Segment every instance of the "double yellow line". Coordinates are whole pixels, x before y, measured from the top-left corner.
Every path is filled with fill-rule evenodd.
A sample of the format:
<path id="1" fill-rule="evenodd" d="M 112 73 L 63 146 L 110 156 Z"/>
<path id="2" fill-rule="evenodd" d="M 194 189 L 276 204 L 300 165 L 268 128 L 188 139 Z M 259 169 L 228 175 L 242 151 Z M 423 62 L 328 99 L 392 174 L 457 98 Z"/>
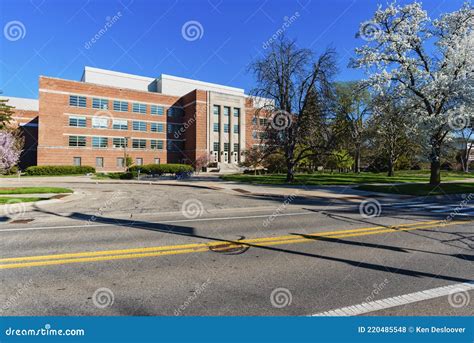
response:
<path id="1" fill-rule="evenodd" d="M 382 226 L 325 232 L 301 235 L 288 235 L 241 240 L 237 242 L 231 241 L 222 241 L 194 244 L 175 245 L 113 250 L 58 254 L 5 258 L 0 259 L 0 269 L 6 269 L 21 268 L 78 263 L 106 261 L 151 257 L 169 255 L 173 255 L 204 252 L 211 250 L 216 251 L 236 248 L 240 246 L 272 246 L 286 244 L 292 244 L 309 242 L 320 239 L 320 240 L 362 236 L 412 230 L 455 225 L 472 221 L 457 221 L 445 222 L 440 220 L 398 225 L 390 227 Z"/>

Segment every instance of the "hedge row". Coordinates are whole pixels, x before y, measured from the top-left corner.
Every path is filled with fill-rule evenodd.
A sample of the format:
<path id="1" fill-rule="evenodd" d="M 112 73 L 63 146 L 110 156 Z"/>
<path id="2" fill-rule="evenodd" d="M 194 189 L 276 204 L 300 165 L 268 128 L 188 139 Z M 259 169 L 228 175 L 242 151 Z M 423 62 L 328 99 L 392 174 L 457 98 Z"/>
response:
<path id="1" fill-rule="evenodd" d="M 95 173 L 95 168 L 88 166 L 31 166 L 25 169 L 25 173 L 28 175 L 69 175 L 80 174 Z"/>
<path id="2" fill-rule="evenodd" d="M 150 164 L 146 165 L 138 166 L 133 166 L 129 168 L 129 172 L 134 173 L 138 173 L 139 170 L 141 174 L 154 175 L 173 174 L 188 173 L 192 173 L 194 170 L 191 165 L 181 164 Z"/>

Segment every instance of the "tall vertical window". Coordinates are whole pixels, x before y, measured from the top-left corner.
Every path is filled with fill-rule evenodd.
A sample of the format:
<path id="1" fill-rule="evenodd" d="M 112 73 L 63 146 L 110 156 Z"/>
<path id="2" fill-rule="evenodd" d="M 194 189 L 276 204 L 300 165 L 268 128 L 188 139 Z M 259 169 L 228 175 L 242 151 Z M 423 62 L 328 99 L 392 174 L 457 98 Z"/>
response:
<path id="1" fill-rule="evenodd" d="M 213 145 L 213 151 L 219 151 L 219 142 L 214 142 Z"/>
<path id="2" fill-rule="evenodd" d="M 125 161 L 123 157 L 118 157 L 116 160 L 116 166 L 122 168 L 126 167 L 125 166 Z"/>
<path id="3" fill-rule="evenodd" d="M 229 143 L 224 143 L 224 151 L 229 151 Z"/>
<path id="4" fill-rule="evenodd" d="M 234 152 L 238 152 L 239 150 L 239 144 L 238 143 L 234 143 L 234 148 L 233 146 Z"/>
<path id="5" fill-rule="evenodd" d="M 239 116 L 240 118 L 240 108 L 234 108 L 233 111 L 233 116 L 238 118 Z"/>
<path id="6" fill-rule="evenodd" d="M 102 157 L 96 157 L 96 167 L 101 168 L 103 168 L 104 164 L 104 158 Z"/>
<path id="7" fill-rule="evenodd" d="M 135 164 L 139 166 L 143 165 L 143 158 L 138 157 L 137 159 L 136 157 Z"/>
<path id="8" fill-rule="evenodd" d="M 108 109 L 108 101 L 107 99 L 93 98 L 92 103 L 92 107 L 98 109 Z"/>
<path id="9" fill-rule="evenodd" d="M 69 104 L 70 106 L 79 107 L 86 107 L 86 97 L 80 96 L 75 96 L 71 95 L 69 98 Z"/>
<path id="10" fill-rule="evenodd" d="M 137 103 L 133 103 L 132 108 L 132 112 L 137 113 L 146 114 L 146 104 Z"/>
<path id="11" fill-rule="evenodd" d="M 214 105 L 213 108 L 213 114 L 218 116 L 220 113 L 220 106 L 218 105 Z"/>
<path id="12" fill-rule="evenodd" d="M 233 129 L 233 133 L 236 134 L 240 133 L 239 132 L 239 125 L 234 125 Z"/>
<path id="13" fill-rule="evenodd" d="M 223 130 L 224 128 L 224 133 L 229 133 L 229 124 L 224 124 Z"/>
<path id="14" fill-rule="evenodd" d="M 219 132 L 219 123 L 214 123 L 213 126 L 213 132 Z"/>
<path id="15" fill-rule="evenodd" d="M 127 112 L 128 110 L 128 103 L 123 101 L 114 100 L 113 103 L 113 110 L 116 111 L 123 112 Z"/>
<path id="16" fill-rule="evenodd" d="M 73 157 L 73 165 L 76 166 L 81 166 L 81 157 Z"/>
<path id="17" fill-rule="evenodd" d="M 230 115 L 230 107 L 225 106 L 223 110 L 223 115 L 227 117 Z"/>

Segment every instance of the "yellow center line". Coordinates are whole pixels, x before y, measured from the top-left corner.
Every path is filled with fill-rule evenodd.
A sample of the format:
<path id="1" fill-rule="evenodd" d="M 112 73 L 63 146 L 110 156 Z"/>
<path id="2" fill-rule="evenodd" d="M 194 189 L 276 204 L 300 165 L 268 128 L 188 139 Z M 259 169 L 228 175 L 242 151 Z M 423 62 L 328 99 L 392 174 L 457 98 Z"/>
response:
<path id="1" fill-rule="evenodd" d="M 471 221 L 453 221 L 448 223 L 444 221 L 428 221 L 416 223 L 405 224 L 389 227 L 384 226 L 325 232 L 303 235 L 289 235 L 274 237 L 267 237 L 243 240 L 238 242 L 230 241 L 208 242 L 210 243 L 176 245 L 116 250 L 86 252 L 65 254 L 59 254 L 35 256 L 8 258 L 0 259 L 0 269 L 9 269 L 63 264 L 91 262 L 137 258 L 194 253 L 209 251 L 209 248 L 216 246 L 218 251 L 224 244 L 223 249 L 241 246 L 268 246 L 309 242 L 316 240 L 335 239 L 386 233 L 390 233 L 436 227 L 440 227 L 456 225 L 463 223 L 473 222 Z M 21 262 L 19 263 L 7 263 L 9 262 Z"/>

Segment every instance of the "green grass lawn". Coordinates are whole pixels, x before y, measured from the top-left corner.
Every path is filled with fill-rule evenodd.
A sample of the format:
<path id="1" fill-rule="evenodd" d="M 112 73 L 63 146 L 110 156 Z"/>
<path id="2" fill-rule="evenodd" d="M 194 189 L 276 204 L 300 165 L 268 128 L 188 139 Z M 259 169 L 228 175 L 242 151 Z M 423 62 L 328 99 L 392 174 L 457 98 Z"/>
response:
<path id="1" fill-rule="evenodd" d="M 439 186 L 432 186 L 428 184 L 413 184 L 391 185 L 362 185 L 357 187 L 356 189 L 367 191 L 375 192 L 421 196 L 433 195 L 456 194 L 467 194 L 474 193 L 474 183 L 446 183 Z"/>
<path id="2" fill-rule="evenodd" d="M 74 192 L 71 189 L 55 187 L 0 187 L 0 194 L 33 194 L 56 193 L 70 193 Z"/>
<path id="3" fill-rule="evenodd" d="M 24 202 L 33 202 L 42 200 L 46 200 L 46 198 L 32 197 L 0 197 L 0 204 L 10 204 Z"/>
<path id="4" fill-rule="evenodd" d="M 295 185 L 352 185 L 370 183 L 410 183 L 419 182 L 421 183 L 429 181 L 430 171 L 398 171 L 395 176 L 389 177 L 384 173 L 373 173 L 363 172 L 358 174 L 354 173 L 327 173 L 297 174 L 295 177 Z M 227 181 L 233 181 L 256 184 L 285 185 L 286 174 L 249 175 L 237 174 L 233 175 L 225 175 L 221 178 Z M 450 172 L 442 172 L 442 181 L 449 181 L 461 180 L 469 178 L 474 178 L 474 173 Z"/>

